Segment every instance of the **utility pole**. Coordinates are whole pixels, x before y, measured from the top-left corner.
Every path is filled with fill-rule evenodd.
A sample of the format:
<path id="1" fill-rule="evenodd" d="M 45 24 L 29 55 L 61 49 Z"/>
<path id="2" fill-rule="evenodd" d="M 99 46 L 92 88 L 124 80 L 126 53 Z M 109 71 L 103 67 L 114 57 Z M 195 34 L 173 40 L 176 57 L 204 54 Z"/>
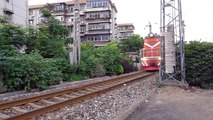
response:
<path id="1" fill-rule="evenodd" d="M 184 41 L 185 37 L 184 28 L 184 22 L 182 18 L 182 7 L 181 0 L 161 0 L 161 4 L 160 13 L 161 18 L 160 19 L 161 27 L 160 29 L 162 37 L 161 42 L 161 56 L 162 60 L 161 60 L 159 76 L 160 76 L 160 82 L 163 82 L 168 80 L 172 80 L 176 81 L 180 84 L 185 86 L 189 86 L 188 85 L 185 79 L 185 68 Z"/>
<path id="2" fill-rule="evenodd" d="M 75 0 L 74 3 L 74 17 L 73 32 L 72 36 L 73 38 L 73 44 L 68 44 L 69 50 L 70 64 L 75 64 L 80 63 L 81 47 L 80 48 L 81 43 L 80 36 L 80 0 Z M 72 27 L 71 28 L 72 30 Z"/>

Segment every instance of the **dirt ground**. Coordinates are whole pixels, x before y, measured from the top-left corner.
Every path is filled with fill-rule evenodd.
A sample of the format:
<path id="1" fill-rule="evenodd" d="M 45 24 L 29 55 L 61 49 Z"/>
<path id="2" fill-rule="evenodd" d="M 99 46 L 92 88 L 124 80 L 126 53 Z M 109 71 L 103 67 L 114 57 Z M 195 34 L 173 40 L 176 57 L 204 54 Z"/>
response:
<path id="1" fill-rule="evenodd" d="M 182 88 L 173 86 L 164 86 L 160 88 L 158 88 L 158 93 L 154 95 L 148 100 L 144 103 L 140 105 L 131 113 L 130 114 L 125 120 L 213 120 L 213 90 L 204 90 L 196 88 L 186 90 Z"/>

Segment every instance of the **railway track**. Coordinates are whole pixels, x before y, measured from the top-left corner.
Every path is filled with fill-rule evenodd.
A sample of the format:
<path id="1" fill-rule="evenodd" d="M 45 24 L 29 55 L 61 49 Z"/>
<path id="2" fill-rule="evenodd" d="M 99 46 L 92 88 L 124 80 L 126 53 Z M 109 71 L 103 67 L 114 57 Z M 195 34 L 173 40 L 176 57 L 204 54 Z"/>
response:
<path id="1" fill-rule="evenodd" d="M 122 86 L 123 84 L 127 84 L 131 83 L 135 81 L 142 80 L 142 79 L 154 74 L 155 73 L 149 73 L 138 71 L 140 72 L 137 72 L 116 77 L 109 80 L 90 84 L 82 86 L 83 87 L 67 89 L 55 92 L 45 94 L 31 97 L 12 101 L 0 104 L 0 119 L 7 120 L 22 120 L 34 118 L 43 114 L 49 112 L 65 107 L 65 106 L 75 104 L 81 102 L 85 100 L 107 92 L 117 88 L 118 87 Z"/>

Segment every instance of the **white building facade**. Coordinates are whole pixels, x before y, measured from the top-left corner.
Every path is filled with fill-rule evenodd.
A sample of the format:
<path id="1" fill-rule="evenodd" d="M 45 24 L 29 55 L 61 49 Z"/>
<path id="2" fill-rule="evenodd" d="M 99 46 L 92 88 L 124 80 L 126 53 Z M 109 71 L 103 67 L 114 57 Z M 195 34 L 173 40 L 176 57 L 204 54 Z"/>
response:
<path id="1" fill-rule="evenodd" d="M 23 26 L 27 26 L 28 24 L 28 0 L 0 0 L 0 16 L 2 16 L 6 18 L 10 22 L 14 24 L 18 24 Z"/>
<path id="2" fill-rule="evenodd" d="M 135 28 L 133 24 L 131 23 L 122 23 L 124 24 L 118 24 L 117 27 L 118 32 L 117 30 L 118 34 L 118 37 L 119 39 L 133 35 L 134 35 L 134 32 Z"/>
<path id="3" fill-rule="evenodd" d="M 117 10 L 115 4 L 110 1 L 112 0 L 80 0 L 80 21 L 81 19 L 80 26 L 80 31 L 81 41 L 84 42 L 89 41 L 94 42 L 96 46 L 103 46 L 110 42 L 114 40 L 116 40 L 116 24 L 117 26 L 116 20 L 116 16 Z M 64 25 L 69 28 L 69 29 L 72 34 L 73 29 L 74 19 L 74 2 L 72 1 L 67 1 L 63 2 L 59 2 L 50 4 L 53 6 L 52 15 L 57 19 Z M 33 5 L 29 6 L 29 24 L 33 26 L 38 26 L 40 22 L 41 23 L 43 19 L 41 16 L 41 10 L 47 5 Z"/>

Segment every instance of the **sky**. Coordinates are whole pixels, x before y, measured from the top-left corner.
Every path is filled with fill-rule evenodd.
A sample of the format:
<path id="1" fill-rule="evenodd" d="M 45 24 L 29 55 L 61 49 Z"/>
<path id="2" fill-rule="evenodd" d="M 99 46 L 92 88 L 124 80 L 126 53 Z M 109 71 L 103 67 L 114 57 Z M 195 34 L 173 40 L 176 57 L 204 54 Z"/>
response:
<path id="1" fill-rule="evenodd" d="M 135 34 L 138 34 L 142 36 L 142 37 L 146 36 L 148 32 L 148 28 L 146 26 L 149 22 L 152 24 L 153 28 L 153 32 L 158 33 L 159 33 L 160 21 L 160 0 L 112 0 L 112 2 L 114 2 L 116 6 L 118 11 L 117 16 L 117 23 L 133 23 L 135 27 Z M 213 9 L 212 4 L 213 6 L 213 0 L 182 0 L 183 18 L 185 22 L 186 27 L 185 28 L 185 40 L 188 41 L 195 40 L 199 40 L 213 42 L 213 15 L 212 13 Z M 49 2 L 56 2 L 61 0 L 29 0 L 29 5 L 39 4 L 43 4 Z"/>

